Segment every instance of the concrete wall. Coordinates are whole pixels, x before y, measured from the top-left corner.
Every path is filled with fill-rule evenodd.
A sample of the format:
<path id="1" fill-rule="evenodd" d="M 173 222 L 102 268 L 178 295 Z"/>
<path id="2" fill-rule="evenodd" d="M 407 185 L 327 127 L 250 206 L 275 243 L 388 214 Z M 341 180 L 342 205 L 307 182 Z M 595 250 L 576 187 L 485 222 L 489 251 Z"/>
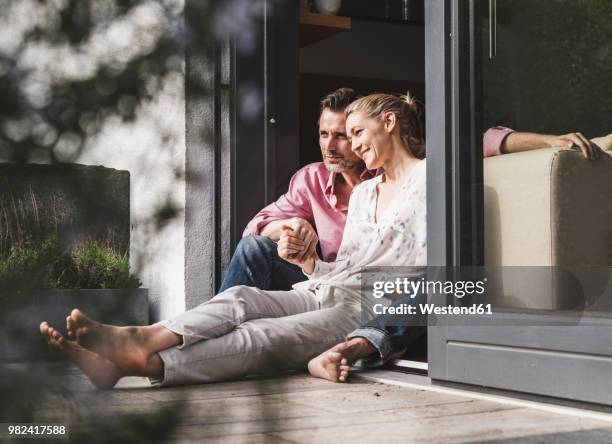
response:
<path id="1" fill-rule="evenodd" d="M 186 159 L 187 165 L 186 180 L 185 247 L 185 269 L 184 273 L 185 285 L 185 308 L 189 309 L 213 297 L 216 289 L 214 284 L 216 231 L 215 203 L 218 192 L 215 188 L 216 169 L 215 146 L 219 141 L 215 137 L 215 105 L 213 96 L 201 94 L 201 90 L 214 90 L 214 71 L 215 61 L 214 56 L 204 49 L 191 48 L 187 54 L 186 73 L 186 140 L 187 144 Z"/>

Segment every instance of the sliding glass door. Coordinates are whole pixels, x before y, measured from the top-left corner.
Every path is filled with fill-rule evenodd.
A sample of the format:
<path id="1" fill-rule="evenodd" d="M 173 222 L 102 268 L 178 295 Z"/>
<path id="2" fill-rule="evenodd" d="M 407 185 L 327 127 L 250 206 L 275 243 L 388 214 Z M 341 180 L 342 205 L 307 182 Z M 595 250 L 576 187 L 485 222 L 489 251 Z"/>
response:
<path id="1" fill-rule="evenodd" d="M 606 0 L 475 0 L 454 2 L 439 0 L 426 3 L 427 122 L 428 139 L 428 212 L 430 265 L 465 267 L 484 266 L 481 273 L 490 277 L 484 301 L 493 305 L 493 315 L 438 320 L 429 329 L 429 373 L 433 379 L 473 384 L 607 404 L 612 404 L 612 277 L 612 150 L 612 113 L 612 3 Z"/>

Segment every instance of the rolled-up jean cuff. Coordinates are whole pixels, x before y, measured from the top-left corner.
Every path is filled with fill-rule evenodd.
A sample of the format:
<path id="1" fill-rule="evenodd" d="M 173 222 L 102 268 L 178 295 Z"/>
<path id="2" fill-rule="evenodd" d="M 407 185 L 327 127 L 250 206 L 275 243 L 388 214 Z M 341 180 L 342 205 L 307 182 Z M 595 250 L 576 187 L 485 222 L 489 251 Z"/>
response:
<path id="1" fill-rule="evenodd" d="M 163 320 L 157 323 L 162 326 L 176 334 L 182 336 L 182 343 L 176 347 L 182 349 L 188 345 L 191 345 L 186 341 L 187 336 L 184 331 L 181 330 L 178 325 L 171 320 Z"/>
<path id="2" fill-rule="evenodd" d="M 163 364 L 163 375 L 161 379 L 160 378 L 150 377 L 148 378 L 151 385 L 157 387 L 169 385 L 172 385 L 174 379 L 175 373 L 174 365 L 172 357 L 172 353 L 170 349 L 166 349 L 157 353 Z"/>
<path id="3" fill-rule="evenodd" d="M 369 341 L 377 350 L 383 363 L 388 359 L 392 352 L 392 345 L 390 336 L 385 331 L 370 327 L 363 327 L 355 330 L 347 336 L 347 339 L 358 337 L 362 337 Z"/>

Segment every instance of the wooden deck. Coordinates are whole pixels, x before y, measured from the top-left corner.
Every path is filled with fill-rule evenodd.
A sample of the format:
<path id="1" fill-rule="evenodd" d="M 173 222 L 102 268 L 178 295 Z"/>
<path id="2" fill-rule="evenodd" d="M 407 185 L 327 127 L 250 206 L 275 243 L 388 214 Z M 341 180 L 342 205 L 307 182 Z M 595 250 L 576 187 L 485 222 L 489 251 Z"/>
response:
<path id="1" fill-rule="evenodd" d="M 179 423 L 168 442 L 179 443 L 328 443 L 332 442 L 423 443 L 471 443 L 475 442 L 516 443 L 612 443 L 612 422 L 547 412 L 490 401 L 428 390 L 401 387 L 356 379 L 348 384 L 334 384 L 297 374 L 280 377 L 214 384 L 157 389 L 149 387 L 146 379 L 128 378 L 112 391 L 96 392 L 73 370 L 69 376 L 82 393 L 95 395 L 95 402 L 102 406 L 97 414 L 103 423 L 105 415 L 149 413 L 164 407 L 183 408 Z M 46 408 L 58 420 L 71 421 L 71 414 L 46 404 Z"/>

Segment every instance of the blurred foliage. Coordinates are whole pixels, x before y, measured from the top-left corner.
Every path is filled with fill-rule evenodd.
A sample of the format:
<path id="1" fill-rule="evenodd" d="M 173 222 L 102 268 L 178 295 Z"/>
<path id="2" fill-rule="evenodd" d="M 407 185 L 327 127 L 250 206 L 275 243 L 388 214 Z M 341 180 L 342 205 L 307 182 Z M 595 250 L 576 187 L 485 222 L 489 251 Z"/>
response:
<path id="1" fill-rule="evenodd" d="M 128 256 L 116 253 L 112 248 L 95 241 L 79 244 L 66 254 L 62 252 L 56 235 L 41 241 L 29 239 L 12 246 L 9 255 L 4 259 L 0 260 L 0 288 L 9 289 L 18 289 L 22 291 L 34 289 L 101 289 L 124 288 L 139 288 L 142 284 L 137 277 L 130 273 Z"/>
<path id="2" fill-rule="evenodd" d="M 179 420 L 185 403 L 171 402 L 165 405 L 151 406 L 146 413 L 126 413 L 109 406 L 107 398 L 98 392 L 85 391 L 82 386 L 75 390 L 75 384 L 80 384 L 74 375 L 67 375 L 63 368 L 56 365 L 43 367 L 33 364 L 22 364 L 11 368 L 0 368 L 0 422 L 23 423 L 52 423 L 65 424 L 69 430 L 68 437 L 59 440 L 65 443 L 85 443 L 89 444 L 106 443 L 158 443 L 167 442 Z M 44 442 L 57 443 L 59 438 L 27 439 L 31 443 Z"/>
<path id="3" fill-rule="evenodd" d="M 22 0 L 18 2 L 5 0 L 0 2 L 4 24 L 3 34 L 15 38 L 0 46 L 0 147 L 11 161 L 27 162 L 33 153 L 46 153 L 51 162 L 75 160 L 82 150 L 87 139 L 100 130 L 106 120 L 115 115 L 125 121 L 135 119 L 135 111 L 142 101 L 152 99 L 161 86 L 165 75 L 182 70 L 180 14 L 183 3 L 179 1 L 110 0 Z"/>
<path id="4" fill-rule="evenodd" d="M 173 73 L 182 73 L 186 46 L 213 51 L 216 44 L 232 36 L 239 51 L 251 51 L 256 40 L 255 21 L 263 14 L 262 0 L 216 0 L 196 1 L 168 0 L 0 0 L 0 21 L 5 39 L 0 44 L 0 157 L 11 161 L 24 162 L 42 158 L 51 162 L 68 162 L 76 160 L 89 139 L 100 131 L 106 121 L 114 117 L 126 122 L 136 119 L 136 111 L 143 102 L 152 100 L 162 87 L 164 78 Z M 207 95 L 210 91 L 198 84 L 192 86 L 191 93 Z"/>

